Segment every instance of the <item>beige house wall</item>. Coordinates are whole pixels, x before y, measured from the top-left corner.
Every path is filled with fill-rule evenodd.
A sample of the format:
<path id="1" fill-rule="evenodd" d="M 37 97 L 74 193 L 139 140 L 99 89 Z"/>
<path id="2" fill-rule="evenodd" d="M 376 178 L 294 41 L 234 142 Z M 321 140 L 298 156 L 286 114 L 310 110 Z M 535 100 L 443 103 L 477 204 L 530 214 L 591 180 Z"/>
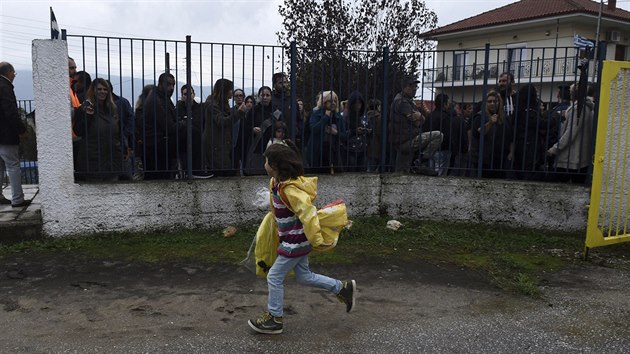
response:
<path id="1" fill-rule="evenodd" d="M 508 49 L 521 46 L 528 49 L 524 51 L 529 63 L 524 63 L 529 70 L 521 70 L 526 74 L 516 75 L 517 85 L 532 82 L 537 85 L 540 98 L 546 102 L 555 101 L 557 86 L 564 83 L 569 84 L 577 80 L 579 74 L 575 69 L 575 62 L 572 58 L 567 64 L 566 70 L 556 69 L 554 78 L 550 76 L 530 74 L 530 72 L 542 71 L 543 65 L 549 66 L 549 62 L 554 56 L 554 51 L 557 58 L 575 57 L 573 41 L 575 33 L 590 39 L 596 38 L 596 18 L 580 16 L 555 20 L 536 21 L 526 24 L 516 24 L 440 36 L 437 46 L 438 52 L 433 63 L 432 80 L 428 80 L 423 83 L 424 87 L 428 88 L 436 94 L 445 93 L 458 102 L 476 102 L 480 100 L 483 90 L 483 76 L 478 72 L 484 68 L 486 43 L 490 43 L 490 76 L 488 83 L 491 88 L 496 86 L 503 62 L 507 62 Z M 630 59 L 630 25 L 614 21 L 605 21 L 601 24 L 600 39 L 605 41 L 608 32 L 615 30 L 621 34 L 619 42 L 608 42 L 606 56 L 610 60 L 614 59 L 617 45 L 627 46 L 625 57 Z M 450 77 L 443 81 L 437 80 L 439 73 L 445 71 L 446 66 L 452 71 L 454 54 L 466 53 L 465 66 L 476 65 L 474 71 L 480 74 L 463 81 L 454 80 Z M 427 101 L 435 97 L 422 97 Z M 588 77 L 593 77 L 592 70 Z M 549 59 L 546 63 L 542 59 Z M 556 52 L 553 48 L 559 48 Z"/>

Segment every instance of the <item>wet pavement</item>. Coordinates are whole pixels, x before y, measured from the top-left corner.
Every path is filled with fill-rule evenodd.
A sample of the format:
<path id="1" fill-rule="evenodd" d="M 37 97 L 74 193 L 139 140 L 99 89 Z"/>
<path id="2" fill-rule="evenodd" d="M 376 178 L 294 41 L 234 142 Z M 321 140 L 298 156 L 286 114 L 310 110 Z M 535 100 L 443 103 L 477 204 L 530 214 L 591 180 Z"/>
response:
<path id="1" fill-rule="evenodd" d="M 32 200 L 32 203 L 26 207 L 15 208 L 10 205 L 0 204 L 0 242 L 13 242 L 23 240 L 39 238 L 41 237 L 42 220 L 41 215 L 41 205 L 38 197 L 39 189 L 39 185 L 23 185 L 24 192 L 26 200 Z M 2 187 L 2 193 L 4 197 L 10 200 L 11 192 L 10 187 Z"/>
<path id="2" fill-rule="evenodd" d="M 540 299 L 507 293 L 494 287 L 487 278 L 477 272 L 446 265 L 434 265 L 423 263 L 373 262 L 364 265 L 330 266 L 313 266 L 313 270 L 337 278 L 353 277 L 357 282 L 358 295 L 356 310 L 348 314 L 334 295 L 322 290 L 299 285 L 291 276 L 285 281 L 284 334 L 275 336 L 255 334 L 246 322 L 257 315 L 266 307 L 267 283 L 243 267 L 230 265 L 141 263 L 104 259 L 87 259 L 56 251 L 44 257 L 24 254 L 0 258 L 0 268 L 19 271 L 20 277 L 0 273 L 0 353 L 406 353 L 630 353 L 630 281 L 630 272 L 583 263 L 544 276 Z"/>

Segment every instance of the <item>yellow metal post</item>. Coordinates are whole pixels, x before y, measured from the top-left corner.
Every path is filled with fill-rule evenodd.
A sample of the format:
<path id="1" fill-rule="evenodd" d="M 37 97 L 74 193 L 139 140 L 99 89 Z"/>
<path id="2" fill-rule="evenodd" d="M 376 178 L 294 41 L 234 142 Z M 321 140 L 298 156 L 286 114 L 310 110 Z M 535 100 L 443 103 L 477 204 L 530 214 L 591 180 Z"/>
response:
<path id="1" fill-rule="evenodd" d="M 630 218 L 630 147 L 630 62 L 604 61 L 601 81 L 597 133 L 595 147 L 592 185 L 585 245 L 585 257 L 591 248 L 615 244 L 630 241 L 630 233 L 628 229 Z"/>

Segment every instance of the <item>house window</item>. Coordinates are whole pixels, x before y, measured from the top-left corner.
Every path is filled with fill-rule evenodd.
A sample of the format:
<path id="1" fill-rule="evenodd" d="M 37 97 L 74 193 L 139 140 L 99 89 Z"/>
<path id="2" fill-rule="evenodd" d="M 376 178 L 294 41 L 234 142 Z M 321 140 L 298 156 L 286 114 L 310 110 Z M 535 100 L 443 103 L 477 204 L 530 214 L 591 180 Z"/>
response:
<path id="1" fill-rule="evenodd" d="M 625 61 L 625 55 L 627 47 L 622 45 L 617 44 L 615 48 L 615 56 L 614 60 L 617 61 Z"/>
<path id="2" fill-rule="evenodd" d="M 453 81 L 460 81 L 465 79 L 466 75 L 465 73 L 466 55 L 465 53 L 455 53 L 453 57 Z"/>
<path id="3" fill-rule="evenodd" d="M 508 45 L 508 67 L 510 72 L 517 78 L 523 77 L 527 76 L 526 69 L 528 62 L 529 58 L 529 54 L 525 44 L 516 44 L 512 45 Z"/>

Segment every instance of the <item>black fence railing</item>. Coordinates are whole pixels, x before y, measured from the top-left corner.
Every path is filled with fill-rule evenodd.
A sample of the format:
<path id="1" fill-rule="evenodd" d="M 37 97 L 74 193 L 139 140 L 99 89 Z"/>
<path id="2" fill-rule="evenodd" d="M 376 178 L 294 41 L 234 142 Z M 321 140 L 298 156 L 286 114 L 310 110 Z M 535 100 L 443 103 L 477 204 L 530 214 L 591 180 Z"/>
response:
<path id="1" fill-rule="evenodd" d="M 547 48 L 492 48 L 488 50 L 489 62 L 484 60 L 486 50 L 482 49 L 451 51 L 436 51 L 432 67 L 424 72 L 426 82 L 459 82 L 464 84 L 473 85 L 470 81 L 482 80 L 487 67 L 489 80 L 497 81 L 501 73 L 509 72 L 518 78 L 524 78 L 542 81 L 556 81 L 579 75 L 578 70 L 581 53 L 578 48 L 569 47 Z"/>
<path id="2" fill-rule="evenodd" d="M 584 162 L 593 147 L 594 106 L 585 98 L 587 85 L 573 96 L 561 86 L 576 82 L 597 64 L 580 58 L 584 54 L 574 48 L 514 48 L 421 52 L 360 51 L 253 45 L 143 39 L 67 35 L 69 51 L 81 69 L 74 88 L 80 102 L 73 116 L 75 169 L 77 179 L 95 180 L 193 178 L 197 177 L 264 174 L 262 151 L 276 139 L 291 138 L 299 145 L 308 172 L 374 171 L 391 172 L 400 170 L 433 174 L 481 177 L 485 176 L 543 180 L 584 180 L 589 164 Z M 88 83 L 86 72 L 90 77 L 110 80 L 113 95 L 99 95 L 106 84 L 94 79 Z M 411 74 L 419 80 L 417 87 L 401 86 L 405 76 Z M 585 101 L 588 113 L 577 115 L 577 97 L 582 108 Z M 511 84 L 504 83 L 504 76 L 515 78 Z"/>
<path id="3" fill-rule="evenodd" d="M 23 122 L 27 128 L 26 137 L 21 140 L 19 148 L 22 184 L 39 184 L 38 171 L 37 152 L 35 128 L 35 109 L 32 100 L 18 100 L 18 110 Z"/>

